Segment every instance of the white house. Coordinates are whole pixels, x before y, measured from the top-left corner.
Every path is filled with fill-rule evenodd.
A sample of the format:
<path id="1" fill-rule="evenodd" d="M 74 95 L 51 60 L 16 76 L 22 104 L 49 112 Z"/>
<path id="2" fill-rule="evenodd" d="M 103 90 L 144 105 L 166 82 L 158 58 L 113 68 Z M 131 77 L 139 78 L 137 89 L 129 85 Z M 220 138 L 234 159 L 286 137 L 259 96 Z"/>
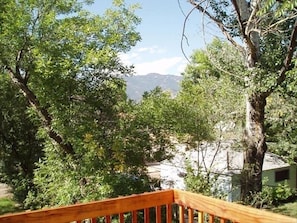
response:
<path id="1" fill-rule="evenodd" d="M 230 201 L 238 200 L 240 193 L 240 181 L 239 183 L 241 169 L 243 164 L 243 152 L 237 151 L 231 148 L 232 142 L 219 142 L 217 143 L 199 145 L 199 149 L 194 149 L 188 150 L 186 146 L 181 144 L 177 146 L 177 152 L 173 159 L 161 162 L 160 167 L 160 172 L 161 188 L 165 189 L 168 188 L 185 189 L 184 178 L 186 171 L 186 164 L 190 163 L 194 169 L 200 169 L 200 171 L 207 171 L 218 176 L 217 185 L 212 185 L 227 195 L 226 199 Z M 270 186 L 277 186 L 279 183 L 287 181 L 287 182 L 291 188 L 296 188 L 296 165 L 290 165 L 284 161 L 281 157 L 275 154 L 267 152 L 265 155 L 263 167 L 263 179 L 269 180 L 265 183 Z"/>

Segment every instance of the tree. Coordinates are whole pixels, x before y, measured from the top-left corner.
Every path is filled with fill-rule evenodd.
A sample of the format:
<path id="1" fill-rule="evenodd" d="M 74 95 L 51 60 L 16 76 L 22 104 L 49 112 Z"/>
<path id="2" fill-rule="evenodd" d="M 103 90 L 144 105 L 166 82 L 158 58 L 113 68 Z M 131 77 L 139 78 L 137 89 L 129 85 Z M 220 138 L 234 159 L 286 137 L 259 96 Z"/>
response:
<path id="1" fill-rule="evenodd" d="M 295 64 L 294 57 L 296 50 L 297 27 L 296 12 L 293 8 L 297 6 L 297 1 L 280 1 L 272 0 L 266 1 L 250 0 L 252 1 L 240 0 L 223 1 L 211 0 L 204 1 L 196 0 L 191 0 L 190 4 L 204 15 L 217 26 L 222 33 L 241 53 L 244 59 L 246 71 L 241 77 L 245 84 L 244 88 L 246 97 L 246 116 L 244 140 L 245 144 L 244 166 L 242 172 L 241 193 L 243 199 L 247 199 L 251 193 L 255 193 L 261 191 L 262 185 L 262 168 L 265 153 L 267 149 L 264 124 L 265 118 L 266 99 L 284 83 Z M 236 37 L 240 37 L 240 42 L 236 41 Z"/>
<path id="2" fill-rule="evenodd" d="M 140 39 L 139 34 L 133 30 L 139 20 L 133 13 L 134 7 L 126 8 L 121 1 L 114 1 L 118 8 L 107 10 L 103 16 L 93 15 L 83 9 L 84 4 L 92 1 L 67 0 L 63 1 L 7 1 L 2 3 L 0 16 L 1 24 L 1 51 L 0 62 L 2 70 L 9 75 L 14 84 L 21 90 L 42 121 L 43 127 L 50 139 L 61 148 L 64 153 L 74 156 L 76 152 L 71 140 L 67 138 L 66 129 L 73 123 L 65 118 L 65 109 L 71 107 L 74 102 L 91 103 L 86 89 L 98 87 L 102 93 L 108 81 L 117 75 L 130 72 L 129 68 L 122 65 L 117 54 L 128 50 Z"/>
<path id="3" fill-rule="evenodd" d="M 134 15 L 135 6 L 125 6 L 122 1 L 114 1 L 115 5 L 101 16 L 91 14 L 84 10 L 84 4 L 92 2 L 71 0 L 59 1 L 7 1 L 0 5 L 1 32 L 0 36 L 1 46 L 0 65 L 4 75 L 8 75 L 16 87 L 26 98 L 30 107 L 25 111 L 33 119 L 39 120 L 38 137 L 45 141 L 42 152 L 44 156 L 37 164 L 38 168 L 34 172 L 34 184 L 37 190 L 32 190 L 27 197 L 25 205 L 32 208 L 53 205 L 67 204 L 117 195 L 147 191 L 148 179 L 145 170 L 144 163 L 148 154 L 156 152 L 146 147 L 147 151 L 136 143 L 141 138 L 135 137 L 125 129 L 130 117 L 126 105 L 125 83 L 119 76 L 133 72 L 131 67 L 127 67 L 122 64 L 118 56 L 119 52 L 126 52 L 140 39 L 139 34 L 135 31 L 135 27 L 139 22 L 139 18 Z M 124 188 L 120 187 L 123 183 L 130 185 Z"/>
<path id="4" fill-rule="evenodd" d="M 209 111 L 205 106 L 205 98 L 201 95 L 199 95 L 200 89 L 193 87 L 179 93 L 176 97 L 172 98 L 169 92 L 163 92 L 161 88 L 158 87 L 149 93 L 145 93 L 141 105 L 142 108 L 146 108 L 146 112 L 145 116 L 149 117 L 147 122 L 151 122 L 153 126 L 159 126 L 158 128 L 162 131 L 170 138 L 174 137 L 181 141 L 185 140 L 190 144 L 200 141 L 213 138 L 211 134 L 212 130 L 207 119 L 207 112 Z M 198 97 L 191 97 L 194 93 Z"/>
<path id="5" fill-rule="evenodd" d="M 297 140 L 296 128 L 295 128 L 297 119 L 294 116 L 297 108 L 296 103 L 296 99 L 295 95 L 291 91 L 290 96 L 282 91 L 280 92 L 275 92 L 267 101 L 267 118 L 266 122 L 267 136 L 267 143 L 271 152 L 273 152 L 281 156 L 290 163 L 296 162 L 297 152 L 296 144 Z"/>
<path id="6" fill-rule="evenodd" d="M 225 140 L 233 140 L 240 141 L 242 137 L 237 132 L 242 132 L 242 120 L 244 117 L 244 97 L 242 94 L 242 89 L 243 81 L 239 78 L 244 69 L 242 61 L 238 59 L 239 54 L 234 47 L 227 43 L 215 38 L 211 43 L 206 46 L 206 50 L 196 50 L 191 57 L 191 61 L 187 66 L 183 74 L 184 76 L 182 83 L 181 95 L 186 93 L 192 98 L 203 98 L 205 110 L 207 112 L 205 116 L 208 120 L 209 125 L 214 127 L 213 128 L 212 140 L 217 140 L 221 138 Z M 222 129 L 227 129 L 231 125 L 235 126 L 235 129 L 225 131 Z"/>
<path id="7" fill-rule="evenodd" d="M 38 168 L 35 172 L 34 182 L 37 188 L 37 193 L 31 192 L 25 201 L 28 208 L 39 208 L 45 206 L 61 205 L 129 194 L 147 191 L 155 188 L 148 187 L 156 182 L 149 179 L 145 164 L 170 158 L 174 150 L 172 138 L 177 135 L 181 137 L 187 135 L 186 139 L 202 140 L 209 136 L 208 124 L 200 108 L 194 107 L 193 103 L 184 101 L 185 97 L 178 99 L 172 99 L 170 95 L 158 88 L 150 92 L 145 93 L 143 100 L 139 103 L 127 102 L 124 92 L 124 88 L 116 88 L 109 91 L 118 96 L 117 100 L 113 100 L 113 97 L 99 102 L 115 103 L 110 106 L 105 118 L 101 123 L 98 119 L 98 124 L 89 122 L 76 131 L 82 131 L 83 127 L 88 128 L 83 137 L 75 139 L 80 146 L 76 154 L 80 156 L 79 162 L 68 157 L 62 156 L 52 144 L 47 143 L 45 149 L 45 159 L 38 163 Z M 88 119 L 90 113 L 88 109 L 84 119 Z M 78 117 L 72 121 L 79 121 Z M 86 112 L 80 111 L 82 115 Z M 107 119 L 110 115 L 113 118 Z"/>
<path id="8" fill-rule="evenodd" d="M 29 105 L 23 95 L 19 93 L 17 88 L 11 84 L 10 78 L 6 75 L 0 75 L 0 89 L 1 93 L 0 98 L 1 109 L 0 114 L 0 170 L 1 182 L 9 185 L 12 189 L 14 197 L 19 204 L 21 205 L 30 190 L 35 190 L 33 182 L 33 172 L 36 167 L 35 163 L 43 156 L 43 140 L 36 138 L 36 134 L 38 130 L 38 120 L 31 120 L 27 109 Z"/>
<path id="9" fill-rule="evenodd" d="M 182 84 L 181 95 L 187 92 L 192 99 L 199 98 L 203 98 L 206 113 L 205 117 L 209 126 L 212 126 L 211 130 L 211 138 L 206 141 L 198 142 L 192 146 L 191 151 L 197 153 L 198 160 L 191 159 L 187 164 L 187 171 L 185 179 L 185 183 L 187 190 L 204 194 L 208 196 L 221 197 L 226 197 L 226 191 L 222 191 L 219 184 L 222 184 L 222 175 L 216 170 L 217 154 L 219 154 L 223 144 L 230 141 L 230 146 L 237 146 L 241 142 L 242 122 L 244 115 L 244 110 L 243 95 L 241 94 L 240 79 L 233 75 L 225 75 L 232 73 L 239 74 L 243 68 L 242 63 L 238 58 L 238 52 L 229 44 L 218 39 L 214 39 L 211 43 L 206 46 L 206 50 L 196 50 L 191 56 L 191 61 L 187 66 L 184 73 L 184 78 Z M 212 161 L 206 162 L 204 157 L 210 157 L 209 153 L 212 154 Z M 192 105 L 197 106 L 197 102 Z"/>

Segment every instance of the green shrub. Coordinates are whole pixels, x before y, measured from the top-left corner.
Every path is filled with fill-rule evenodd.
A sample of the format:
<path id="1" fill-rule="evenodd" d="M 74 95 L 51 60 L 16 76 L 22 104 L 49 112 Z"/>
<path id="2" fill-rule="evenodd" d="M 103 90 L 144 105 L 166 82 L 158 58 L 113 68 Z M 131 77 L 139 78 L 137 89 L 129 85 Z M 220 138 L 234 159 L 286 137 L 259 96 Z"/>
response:
<path id="1" fill-rule="evenodd" d="M 263 186 L 262 191 L 251 195 L 252 199 L 251 205 L 258 208 L 272 207 L 280 204 L 283 203 L 296 196 L 296 190 L 292 189 L 289 185 L 287 181 L 280 183 L 276 186 L 274 187 L 266 185 L 267 181 L 267 179 L 266 178 L 263 182 Z"/>
<path id="2" fill-rule="evenodd" d="M 9 198 L 0 198 L 0 215 L 2 214 L 15 212 L 19 210 L 19 208 L 18 208 L 13 200 Z"/>

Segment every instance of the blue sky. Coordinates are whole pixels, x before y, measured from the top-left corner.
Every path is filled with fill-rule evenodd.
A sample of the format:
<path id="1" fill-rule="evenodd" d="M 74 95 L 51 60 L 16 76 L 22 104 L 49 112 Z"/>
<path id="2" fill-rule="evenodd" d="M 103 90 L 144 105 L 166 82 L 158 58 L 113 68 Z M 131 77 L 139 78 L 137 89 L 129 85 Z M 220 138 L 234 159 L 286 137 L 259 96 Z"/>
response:
<path id="1" fill-rule="evenodd" d="M 180 0 L 180 6 L 178 0 L 126 0 L 127 4 L 139 3 L 141 5 L 141 9 L 137 9 L 136 14 L 143 20 L 137 29 L 140 33 L 142 40 L 129 53 L 120 56 L 125 64 L 134 64 L 136 75 L 143 75 L 154 72 L 155 73 L 179 75 L 185 68 L 187 61 L 181 50 L 181 44 L 183 25 L 185 18 L 184 14 L 188 14 L 192 8 L 190 4 L 185 0 Z M 186 31 L 187 41 L 183 40 L 183 48 L 187 57 L 190 57 L 194 50 L 203 48 L 205 45 L 205 39 L 202 28 L 202 19 L 198 12 L 195 9 L 189 18 L 186 27 Z M 96 12 L 96 10 L 100 11 L 104 8 L 111 6 L 111 0 L 95 0 L 95 3 L 92 7 L 92 11 Z"/>

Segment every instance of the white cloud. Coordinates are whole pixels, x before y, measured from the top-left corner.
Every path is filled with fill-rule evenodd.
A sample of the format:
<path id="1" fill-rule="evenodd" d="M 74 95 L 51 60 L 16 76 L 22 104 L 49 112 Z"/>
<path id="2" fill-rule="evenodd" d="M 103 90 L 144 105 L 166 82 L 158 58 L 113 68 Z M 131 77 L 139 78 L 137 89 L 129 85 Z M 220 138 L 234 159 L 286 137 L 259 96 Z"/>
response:
<path id="1" fill-rule="evenodd" d="M 135 60 L 141 60 L 141 59 L 146 57 L 149 55 L 157 55 L 164 54 L 166 51 L 163 49 L 157 46 L 152 46 L 150 47 L 143 47 L 134 49 L 128 53 L 125 54 L 121 53 L 119 55 L 121 59 L 124 63 L 129 64 L 135 63 Z"/>
<path id="2" fill-rule="evenodd" d="M 140 56 L 138 55 L 140 54 L 133 52 L 132 53 L 124 54 L 120 53 L 122 54 L 119 54 L 119 56 L 121 60 L 124 64 L 128 65 L 132 64 L 132 61 Z"/>
<path id="3" fill-rule="evenodd" d="M 154 46 L 150 47 L 144 47 L 136 49 L 135 51 L 140 53 L 144 53 L 144 52 L 152 54 L 160 54 L 165 52 L 165 50 L 157 46 Z"/>
<path id="4" fill-rule="evenodd" d="M 156 60 L 148 62 L 145 62 L 134 64 L 135 68 L 135 71 L 136 75 L 144 75 L 150 73 L 169 74 L 173 74 L 177 75 L 181 72 L 177 69 L 184 64 L 184 59 L 181 57 L 172 57 L 170 58 L 163 58 Z"/>
<path id="5" fill-rule="evenodd" d="M 177 68 L 178 74 L 180 74 L 185 71 L 185 69 L 188 63 L 187 60 L 184 59 L 180 64 L 179 62 L 179 66 Z"/>
<path id="6" fill-rule="evenodd" d="M 121 54 L 119 55 L 123 63 L 127 65 L 134 65 L 135 69 L 134 70 L 136 75 L 145 75 L 149 73 L 170 74 L 178 75 L 185 70 L 186 62 L 186 58 L 179 56 L 171 56 L 165 54 L 165 50 L 160 47 L 154 46 L 150 47 L 144 47 L 135 49 L 126 54 Z"/>

